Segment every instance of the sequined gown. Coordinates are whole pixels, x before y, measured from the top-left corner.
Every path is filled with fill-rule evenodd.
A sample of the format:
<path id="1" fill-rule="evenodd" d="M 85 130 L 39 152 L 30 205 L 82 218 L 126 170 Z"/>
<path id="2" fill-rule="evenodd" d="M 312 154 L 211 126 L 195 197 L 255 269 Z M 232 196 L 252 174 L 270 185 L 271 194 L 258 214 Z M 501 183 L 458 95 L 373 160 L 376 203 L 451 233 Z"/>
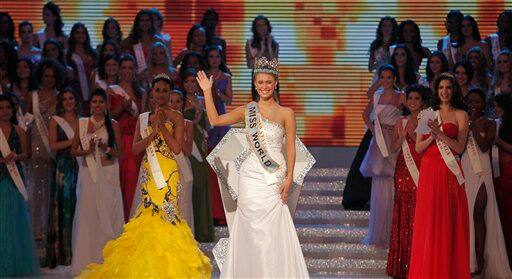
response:
<path id="1" fill-rule="evenodd" d="M 146 154 L 141 165 L 141 178 L 140 191 L 142 191 L 142 203 L 139 208 L 136 217 L 132 218 L 124 227 L 124 232 L 120 237 L 107 243 L 103 251 L 104 259 L 103 264 L 92 264 L 87 267 L 80 276 L 80 278 L 210 278 L 211 268 L 209 258 L 202 253 L 187 224 L 183 221 L 178 208 L 178 196 L 180 191 L 178 166 L 164 138 L 160 133 L 154 140 L 157 159 L 167 183 L 165 187 L 157 190 Z M 172 130 L 171 124 L 167 122 L 166 126 Z"/>
<path id="2" fill-rule="evenodd" d="M 46 253 L 47 237 L 49 217 L 49 211 L 51 196 L 51 189 L 55 179 L 55 162 L 51 154 L 47 151 L 34 120 L 30 127 L 30 134 L 31 156 L 27 163 L 26 173 L 27 185 L 27 190 L 29 198 L 28 206 L 37 247 L 38 251 L 38 255 L 43 265 L 45 260 Z M 49 123 L 52 117 L 55 113 L 55 104 L 40 100 L 40 111 L 46 127 L 49 127 Z"/>
<path id="3" fill-rule="evenodd" d="M 76 187 L 78 175 L 78 167 L 76 159 L 71 154 L 71 148 L 67 148 L 56 153 L 56 165 L 55 182 L 52 186 L 51 192 L 50 215 L 48 237 L 48 243 L 46 259 L 46 264 L 50 267 L 54 267 L 58 265 L 70 265 L 72 257 L 71 245 L 72 239 L 72 231 L 76 200 Z M 58 141 L 66 141 L 68 139 L 65 133 L 59 125 L 57 125 L 57 135 Z"/>
<path id="4" fill-rule="evenodd" d="M 223 206 L 216 173 L 209 165 L 208 170 L 209 180 L 211 191 L 212 209 L 213 217 L 217 225 L 218 224 L 226 224 L 226 219 Z M 226 135 L 230 128 L 229 126 L 218 126 L 214 127 L 208 131 L 208 150 L 210 151 L 219 143 L 222 138 Z M 215 82 L 215 88 L 219 94 L 220 93 L 225 94 L 229 82 L 229 78 L 224 77 Z M 219 98 L 217 98 L 216 107 L 219 115 L 225 114 L 226 110 L 225 103 Z"/>
<path id="5" fill-rule="evenodd" d="M 13 181 L 5 164 L 0 163 L 0 277 L 29 277 L 39 274 L 39 262 L 36 254 L 34 241 L 26 202 Z M 11 150 L 18 154 L 21 150 L 19 135 L 13 127 L 7 140 Z M 17 163 L 18 170 L 23 177 L 21 164 Z"/>
<path id="6" fill-rule="evenodd" d="M 308 278 L 309 276 L 307 268 L 288 206 L 282 202 L 279 190 L 280 183 L 286 174 L 286 164 L 282 148 L 286 129 L 281 125 L 260 116 L 262 126 L 260 130 L 265 138 L 266 147 L 269 154 L 281 167 L 272 174 L 263 168 L 254 151 L 241 163 L 238 190 L 237 208 L 235 212 L 229 235 L 229 241 L 224 262 L 221 271 L 221 278 Z"/>
<path id="7" fill-rule="evenodd" d="M 199 150 L 202 162 L 192 155 L 189 157 L 192 169 L 193 177 L 193 184 L 192 197 L 194 212 L 195 237 L 198 242 L 212 242 L 214 239 L 214 230 L 211 200 L 210 186 L 208 182 L 208 167 L 205 159 L 206 155 L 206 145 L 204 132 L 205 114 L 203 113 L 200 123 L 194 125 L 194 142 Z M 186 119 L 193 120 L 195 116 L 195 109 L 190 109 L 183 112 Z"/>
<path id="8" fill-rule="evenodd" d="M 446 165 L 434 140 L 423 154 L 421 165 L 419 171 L 419 177 L 415 213 L 409 272 L 408 278 L 469 278 L 470 274 L 469 261 L 469 217 L 467 200 L 464 185 L 459 185 L 455 176 Z M 442 123 L 443 130 L 448 137 L 456 139 L 458 132 L 458 127 L 452 123 Z"/>
<path id="9" fill-rule="evenodd" d="M 395 278 L 406 278 L 408 273 L 414 216 L 417 186 L 415 184 L 407 167 L 403 153 L 401 150 L 396 163 L 394 180 L 395 190 L 391 234 L 391 238 L 388 255 L 387 268 L 387 274 Z M 415 140 L 407 133 L 406 140 L 415 163 L 419 170 L 421 160 L 421 155 L 415 151 Z"/>

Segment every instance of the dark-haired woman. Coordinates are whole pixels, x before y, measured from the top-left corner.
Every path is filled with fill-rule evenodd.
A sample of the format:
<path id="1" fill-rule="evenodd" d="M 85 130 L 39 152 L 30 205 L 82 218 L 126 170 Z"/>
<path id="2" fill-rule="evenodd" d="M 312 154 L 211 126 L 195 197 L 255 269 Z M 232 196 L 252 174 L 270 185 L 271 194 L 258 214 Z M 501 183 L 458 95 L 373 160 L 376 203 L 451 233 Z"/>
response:
<path id="1" fill-rule="evenodd" d="M 124 40 L 122 42 L 121 47 L 122 51 L 131 53 L 135 59 L 137 64 L 137 73 L 142 73 L 147 67 L 147 57 L 151 46 L 156 42 L 163 42 L 156 34 L 156 32 L 150 12 L 144 9 L 139 11 L 136 16 L 129 36 Z"/>
<path id="2" fill-rule="evenodd" d="M 461 89 L 461 93 L 464 99 L 467 96 L 468 92 L 471 88 L 470 83 L 473 77 L 473 69 L 471 63 L 465 60 L 458 62 L 453 66 L 453 68 L 452 72 L 456 79 L 460 89 Z"/>
<path id="3" fill-rule="evenodd" d="M 119 71 L 120 65 L 118 57 L 113 55 L 108 55 L 100 59 L 97 70 L 97 78 L 93 84 L 92 88 L 96 89 L 97 88 L 101 88 L 106 91 L 109 86 L 116 85 L 119 81 Z"/>
<path id="4" fill-rule="evenodd" d="M 81 23 L 75 23 L 72 28 L 68 42 L 69 48 L 67 54 L 67 61 L 73 68 L 75 72 L 80 90 L 79 89 L 81 99 L 85 103 L 89 101 L 89 96 L 90 92 L 89 83 L 92 71 L 96 68 L 97 52 L 92 48 L 89 33 L 85 25 Z"/>
<path id="5" fill-rule="evenodd" d="M 196 79 L 197 71 L 190 67 L 181 74 L 182 84 L 185 94 L 185 103 L 183 111 L 184 118 L 192 121 L 194 128 L 194 141 L 191 153 L 190 160 L 194 177 L 193 186 L 193 200 L 194 214 L 195 236 L 199 242 L 210 242 L 214 240 L 214 229 L 211 202 L 211 190 L 208 181 L 208 166 L 205 159 L 207 154 L 206 127 L 206 114 L 204 110 L 204 101 L 203 97 L 199 96 L 200 89 Z"/>
<path id="6" fill-rule="evenodd" d="M 106 92 L 102 89 L 96 89 L 91 96 L 91 116 L 79 119 L 78 128 L 75 133 L 72 143 L 71 152 L 74 156 L 80 158 L 77 189 L 78 194 L 73 224 L 72 243 L 72 252 L 71 275 L 78 275 L 89 263 L 99 263 L 103 261 L 102 252 L 103 248 L 108 241 L 116 238 L 121 234 L 124 222 L 121 189 L 119 181 L 119 168 L 118 159 L 122 154 L 123 147 L 121 139 L 121 131 L 118 123 L 110 118 L 108 107 L 108 98 Z"/>
<path id="7" fill-rule="evenodd" d="M 393 206 L 393 180 L 395 164 L 398 154 L 398 150 L 391 150 L 390 148 L 394 135 L 394 128 L 397 121 L 400 117 L 405 99 L 405 95 L 394 89 L 397 72 L 391 65 L 387 64 L 379 68 L 379 81 L 381 88 L 376 91 L 364 111 L 363 116 L 366 125 L 372 132 L 374 136 L 371 141 L 369 148 L 361 164 L 360 171 L 363 176 L 368 177 L 372 177 L 372 185 L 370 205 L 370 215 L 369 230 L 366 236 L 363 240 L 363 244 L 370 244 L 386 248 L 389 244 Z M 372 110 L 374 115 L 374 120 L 370 117 Z"/>
<path id="8" fill-rule="evenodd" d="M 219 115 L 226 114 L 226 105 L 231 103 L 233 96 L 231 80 L 231 76 L 228 72 L 228 69 L 222 59 L 222 50 L 220 46 L 212 46 L 207 48 L 205 52 L 207 65 L 207 74 L 212 76 L 214 83 L 213 87 L 216 95 L 216 108 Z M 209 181 L 211 186 L 212 202 L 212 206 L 214 221 L 218 224 L 224 224 L 226 223 L 224 211 L 216 174 L 209 166 Z M 229 130 L 230 126 L 218 126 L 208 130 L 208 151 L 211 151 L 216 146 Z"/>
<path id="9" fill-rule="evenodd" d="M 206 43 L 206 32 L 203 26 L 199 24 L 194 24 L 189 30 L 187 34 L 186 48 L 182 49 L 180 53 L 176 57 L 173 63 L 176 68 L 178 65 L 183 64 L 182 62 L 187 54 L 193 52 L 201 54 L 203 53 Z"/>
<path id="10" fill-rule="evenodd" d="M 419 113 L 429 101 L 429 88 L 417 85 L 406 88 L 406 101 L 405 106 L 412 113 L 408 116 L 399 118 L 395 126 L 395 130 L 399 138 L 390 144 L 390 149 L 395 150 L 400 150 L 395 168 L 394 179 L 395 192 L 394 196 L 390 246 L 389 248 L 387 266 L 387 274 L 395 278 L 406 278 L 408 272 L 412 237 L 412 230 L 414 222 L 414 212 L 416 201 L 416 196 L 419 168 L 421 161 L 421 154 L 415 151 L 415 139 L 418 122 L 417 118 Z"/>
<path id="11" fill-rule="evenodd" d="M 0 277 L 31 277 L 39 274 L 39 263 L 36 254 L 31 225 L 27 208 L 27 197 L 26 188 L 23 179 L 24 175 L 20 163 L 28 158 L 29 150 L 29 144 L 25 131 L 16 125 L 16 119 L 14 116 L 14 107 L 12 101 L 8 95 L 0 95 L 0 141 L 2 146 L 1 150 L 0 167 L 0 232 L 0 247 L 2 255 L 0 257 Z"/>
<path id="12" fill-rule="evenodd" d="M 119 161 L 120 181 L 123 197 L 123 201 L 125 221 L 128 221 L 129 218 L 135 190 L 137 186 L 138 171 L 140 166 L 140 158 L 134 155 L 131 151 L 137 118 L 141 111 L 143 100 L 145 97 L 145 92 L 139 85 L 135 78 L 136 65 L 134 58 L 128 54 L 120 58 L 119 84 L 109 86 L 107 90 L 108 93 L 111 117 L 115 119 L 119 124 L 121 132 L 121 140 L 123 144 L 123 148 L 121 151 L 123 155 Z"/>
<path id="13" fill-rule="evenodd" d="M 117 44 L 111 40 L 106 40 L 98 46 L 98 59 L 97 68 L 93 70 L 89 79 L 90 88 L 94 90 L 99 87 L 105 90 L 109 86 L 107 85 L 116 84 L 118 77 L 116 72 L 115 80 L 113 80 L 114 77 L 108 75 L 106 69 L 107 59 L 109 60 L 114 59 L 117 63 L 117 69 L 119 65 L 118 61 L 119 57 L 119 52 Z M 109 62 L 110 66 L 112 66 L 112 61 Z M 100 76 L 100 67 L 101 69 L 102 73 Z"/>
<path id="14" fill-rule="evenodd" d="M 34 35 L 36 44 L 35 45 L 42 48 L 46 40 L 51 39 L 55 39 L 62 43 L 65 48 L 67 48 L 67 37 L 63 30 L 64 24 L 61 15 L 61 11 L 59 6 L 53 2 L 49 1 L 43 6 L 42 13 L 42 17 L 45 24 L 45 27 L 39 31 Z"/>
<path id="15" fill-rule="evenodd" d="M 66 63 L 65 52 L 62 43 L 61 43 L 55 39 L 47 39 L 44 44 L 42 50 L 42 58 L 54 59 L 58 62 L 64 67 L 65 73 L 65 79 L 63 83 L 65 85 L 71 85 L 75 83 L 75 76 L 74 69 Z"/>
<path id="16" fill-rule="evenodd" d="M 217 32 L 217 27 L 220 22 L 220 18 L 218 13 L 214 8 L 210 8 L 205 11 L 201 20 L 201 25 L 205 28 L 206 34 L 206 44 L 210 46 L 220 46 L 222 53 L 222 60 L 226 65 L 227 49 L 227 45 L 225 40 L 215 32 Z"/>
<path id="17" fill-rule="evenodd" d="M 489 55 L 492 59 L 491 58 L 492 62 L 495 62 L 500 52 L 505 49 L 512 49 L 512 35 L 510 31 L 512 26 L 512 10 L 508 9 L 500 13 L 497 20 L 497 32 L 489 35 L 485 40 L 489 46 L 490 51 Z"/>
<path id="18" fill-rule="evenodd" d="M 496 139 L 496 144 L 498 148 L 499 161 L 499 177 L 495 186 L 496 194 L 505 241 L 507 251 L 509 260 L 509 265 L 512 260 L 512 208 L 510 205 L 512 201 L 512 95 L 503 93 L 496 96 L 495 97 L 496 114 L 500 117 L 500 122 L 498 132 Z M 493 159 L 493 164 L 495 163 Z"/>
<path id="19" fill-rule="evenodd" d="M 470 241 L 470 268 L 472 273 L 480 274 L 484 278 L 512 278 L 512 272 L 510 271 L 496 199 L 493 183 L 493 176 L 490 155 L 490 150 L 495 139 L 496 131 L 496 122 L 486 118 L 484 114 L 486 106 L 486 96 L 483 90 L 477 88 L 469 91 L 465 98 L 469 116 L 469 132 L 466 149 L 461 158 L 461 164 L 466 182 L 465 188 L 468 201 Z"/>
<path id="20" fill-rule="evenodd" d="M 428 58 L 431 54 L 430 50 L 426 47 L 422 47 L 422 41 L 419 27 L 415 22 L 409 19 L 409 20 L 402 21 L 398 27 L 398 37 L 397 44 L 405 44 L 409 50 L 413 58 L 414 64 L 414 69 L 417 73 L 422 62 L 423 58 Z"/>
<path id="21" fill-rule="evenodd" d="M 6 12 L 2 11 L 1 13 L 0 11 L 0 42 L 6 42 L 10 44 L 14 47 L 18 46 L 16 40 L 15 35 L 15 27 L 14 22 L 12 18 L 8 12 Z"/>
<path id="22" fill-rule="evenodd" d="M 44 266 L 45 251 L 47 242 L 46 238 L 48 230 L 50 195 L 50 190 L 51 186 L 54 182 L 54 153 L 50 147 L 48 129 L 51 118 L 55 113 L 58 90 L 63 80 L 63 69 L 61 65 L 54 60 L 43 59 L 38 66 L 36 73 L 36 79 L 39 89 L 31 93 L 29 99 L 29 111 L 33 116 L 34 121 L 29 125 L 30 133 L 30 138 L 31 156 L 28 162 L 27 170 L 31 173 L 26 175 L 28 179 L 34 179 L 28 184 L 35 186 L 28 190 L 30 203 L 29 206 L 36 242 L 38 246 L 41 260 Z"/>
<path id="23" fill-rule="evenodd" d="M 16 64 L 16 78 L 12 86 L 12 91 L 19 99 L 19 104 L 23 113 L 28 112 L 28 103 L 29 95 L 32 90 L 36 89 L 35 80 L 33 73 L 33 64 L 29 58 L 20 58 Z M 18 123 L 21 127 L 26 126 L 26 123 Z"/>
<path id="24" fill-rule="evenodd" d="M 438 41 L 437 45 L 437 49 L 443 52 L 449 63 L 450 69 L 456 63 L 463 59 L 457 47 L 460 46 L 462 39 L 461 30 L 461 24 L 464 17 L 463 13 L 458 10 L 450 10 L 447 15 L 444 23 L 447 33 L 448 34 Z"/>
<path id="25" fill-rule="evenodd" d="M 484 92 L 488 92 L 489 86 L 491 82 L 491 76 L 489 72 L 489 68 L 490 64 L 486 60 L 486 58 L 482 48 L 477 46 L 472 48 L 467 52 L 466 59 L 472 65 L 473 71 L 473 77 L 469 86 L 475 88 L 480 88 L 484 90 Z"/>
<path id="26" fill-rule="evenodd" d="M 33 63 L 38 62 L 41 58 L 41 54 L 42 52 L 40 48 L 34 46 L 33 41 L 34 37 L 33 32 L 33 24 L 26 20 L 20 23 L 18 28 L 18 32 L 20 39 L 20 44 L 17 48 L 18 56 L 20 58 L 24 57 L 29 58 Z"/>
<path id="27" fill-rule="evenodd" d="M 408 47 L 404 44 L 399 44 L 393 48 L 393 53 L 391 59 L 391 65 L 396 69 L 397 73 L 395 84 L 402 92 L 408 86 L 417 83 L 420 77 L 415 68 L 415 61 L 413 56 Z M 375 85 L 371 87 L 375 90 L 381 86 Z M 369 94 L 369 97 L 372 98 L 373 94 Z"/>
<path id="28" fill-rule="evenodd" d="M 0 41 L 0 93 L 5 92 L 9 92 L 12 83 L 15 79 L 16 75 L 16 69 L 12 66 L 17 63 L 18 58 L 17 53 L 14 47 L 5 41 Z"/>
<path id="29" fill-rule="evenodd" d="M 257 58 L 266 57 L 270 60 L 275 58 L 278 59 L 279 49 L 279 45 L 271 34 L 272 30 L 272 27 L 268 18 L 263 15 L 259 15 L 253 20 L 251 29 L 252 33 L 252 38 L 247 40 L 245 48 L 246 59 L 247 67 L 250 69 L 254 68 L 254 64 Z"/>
<path id="30" fill-rule="evenodd" d="M 441 73 L 449 71 L 448 61 L 442 51 L 435 51 L 427 60 L 426 68 L 425 73 L 426 71 L 426 77 L 422 78 L 420 82 L 422 85 L 427 86 L 432 89 L 435 81 Z"/>
<path id="31" fill-rule="evenodd" d="M 388 16 L 381 18 L 376 31 L 376 39 L 371 43 L 369 53 L 370 55 L 368 63 L 368 68 L 370 72 L 377 71 L 381 66 L 386 64 L 390 62 L 391 56 L 389 49 L 390 46 L 395 44 L 397 39 L 397 32 L 398 26 L 395 18 Z M 374 81 L 378 80 L 378 75 L 374 75 Z"/>
<path id="32" fill-rule="evenodd" d="M 164 21 L 164 17 L 160 11 L 156 8 L 151 8 L 149 11 L 151 15 L 153 21 L 153 25 L 155 29 L 155 33 L 156 35 L 162 42 L 167 48 L 169 51 L 169 55 L 172 61 L 172 40 L 170 34 L 166 33 L 163 32 Z"/>
<path id="33" fill-rule="evenodd" d="M 125 225 L 123 234 L 118 238 L 107 243 L 103 251 L 104 259 L 103 264 L 91 264 L 81 273 L 80 278 L 209 278 L 211 274 L 210 260 L 201 251 L 190 230 L 184 221 L 179 209 L 180 185 L 181 174 L 174 154 L 181 153 L 183 136 L 183 118 L 182 113 L 169 109 L 169 96 L 172 89 L 172 81 L 167 75 L 161 75 L 156 77 L 152 84 L 152 94 L 154 95 L 155 109 L 151 112 L 141 114 L 136 125 L 133 147 L 134 154 L 139 154 L 145 152 L 141 173 L 140 189 L 143 201 L 137 212 L 136 216 Z"/>
<path id="34" fill-rule="evenodd" d="M 461 154 L 465 149 L 468 130 L 468 115 L 462 110 L 463 104 L 462 95 L 456 79 L 450 74 L 443 72 L 436 81 L 432 98 L 433 119 L 428 119 L 428 126 L 430 133 L 426 134 L 422 131 L 417 132 L 415 150 L 419 153 L 423 153 L 419 174 L 417 191 L 410 265 L 408 278 L 469 278 L 470 274 L 469 263 L 469 217 L 467 201 L 464 186 L 464 178 L 455 154 Z"/>
<path id="35" fill-rule="evenodd" d="M 119 47 L 123 39 L 123 35 L 119 22 L 113 17 L 109 17 L 106 21 L 105 19 L 102 29 L 102 34 L 103 42 L 108 41 L 110 41 L 114 43 L 117 48 Z M 104 44 L 100 44 L 97 48 L 97 49 L 101 56 L 100 46 Z"/>
<path id="36" fill-rule="evenodd" d="M 78 174 L 78 167 L 76 159 L 71 155 L 71 147 L 75 132 L 78 130 L 78 123 L 80 110 L 78 93 L 73 88 L 65 88 L 57 97 L 56 113 L 50 121 L 49 128 L 49 143 L 50 147 L 55 153 L 56 170 L 55 175 L 55 183 L 51 185 L 51 192 L 47 251 L 46 258 L 46 263 L 48 267 L 53 268 L 59 265 L 70 265 L 72 257 L 71 249 L 72 235 L 72 230 L 76 201 L 76 186 Z"/>
<path id="37" fill-rule="evenodd" d="M 484 52 L 486 61 L 489 66 L 491 62 L 489 55 L 488 57 L 489 49 L 488 44 L 484 41 L 481 38 L 480 32 L 476 21 L 473 17 L 469 15 L 465 15 L 463 18 L 460 31 L 463 37 L 463 42 L 459 49 L 460 54 L 462 55 L 462 60 L 466 57 L 469 50 L 475 47 L 480 47 Z"/>

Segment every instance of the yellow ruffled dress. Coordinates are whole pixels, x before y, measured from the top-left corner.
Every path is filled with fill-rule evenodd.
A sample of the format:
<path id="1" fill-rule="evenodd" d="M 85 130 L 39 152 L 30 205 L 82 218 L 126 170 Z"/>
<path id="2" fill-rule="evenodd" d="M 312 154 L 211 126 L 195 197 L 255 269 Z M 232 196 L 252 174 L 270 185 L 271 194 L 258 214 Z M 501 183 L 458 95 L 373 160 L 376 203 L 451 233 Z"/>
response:
<path id="1" fill-rule="evenodd" d="M 108 242 L 103 251 L 104 264 L 89 264 L 78 278 L 211 278 L 211 267 L 209 258 L 202 253 L 189 227 L 181 217 L 178 208 L 179 176 L 177 164 L 161 133 L 154 140 L 157 158 L 167 183 L 165 187 L 158 191 L 154 182 L 147 156 L 144 156 L 141 170 L 142 180 L 141 178 L 142 203 L 138 210 L 138 214 L 125 225 L 123 234 L 117 239 Z"/>

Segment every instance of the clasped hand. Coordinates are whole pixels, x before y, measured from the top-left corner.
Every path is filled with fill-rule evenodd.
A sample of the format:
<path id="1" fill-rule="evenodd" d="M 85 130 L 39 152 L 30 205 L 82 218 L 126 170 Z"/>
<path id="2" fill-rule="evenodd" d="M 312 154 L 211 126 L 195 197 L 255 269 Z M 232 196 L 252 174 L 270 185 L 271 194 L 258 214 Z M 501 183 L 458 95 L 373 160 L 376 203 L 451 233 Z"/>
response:
<path id="1" fill-rule="evenodd" d="M 444 136 L 444 132 L 441 130 L 441 126 L 438 121 L 437 119 L 433 120 L 428 120 L 427 126 L 429 127 L 431 131 L 431 135 L 432 135 L 434 139 L 441 139 L 442 136 Z"/>

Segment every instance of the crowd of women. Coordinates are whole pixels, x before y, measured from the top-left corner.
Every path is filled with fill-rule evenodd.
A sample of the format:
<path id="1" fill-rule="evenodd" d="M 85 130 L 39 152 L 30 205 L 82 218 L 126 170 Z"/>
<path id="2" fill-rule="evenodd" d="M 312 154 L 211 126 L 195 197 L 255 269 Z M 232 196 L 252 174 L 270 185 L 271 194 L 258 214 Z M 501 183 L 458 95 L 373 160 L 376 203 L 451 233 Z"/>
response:
<path id="1" fill-rule="evenodd" d="M 25 20 L 18 24 L 18 42 L 15 36 L 16 27 L 8 12 L 0 11 L 0 122 L 1 130 L 0 141 L 2 149 L 0 186 L 0 276 L 19 276 L 37 274 L 40 267 L 71 266 L 72 274 L 78 274 L 88 263 L 101 262 L 103 248 L 108 241 L 117 238 L 131 217 L 142 214 L 139 208 L 149 207 L 151 189 L 140 188 L 146 181 L 142 171 L 146 160 L 137 144 L 140 140 L 138 118 L 146 112 L 154 112 L 161 105 L 155 91 L 155 78 L 162 74 L 170 78 L 169 107 L 184 115 L 181 150 L 173 150 L 175 156 L 183 159 L 190 178 L 180 180 L 180 211 L 198 242 L 214 241 L 214 224 L 226 224 L 215 172 L 208 168 L 205 157 L 228 131 L 229 126 L 213 127 L 207 121 L 203 93 L 196 79 L 198 72 L 203 71 L 213 78 L 214 103 L 220 115 L 226 112 L 225 107 L 233 98 L 231 73 L 226 63 L 226 41 L 215 33 L 220 17 L 214 9 L 206 10 L 200 24 L 193 24 L 188 33 L 185 47 L 173 57 L 171 36 L 162 31 L 164 18 L 157 9 L 140 10 L 136 15 L 129 35 L 124 37 L 117 19 L 110 17 L 105 20 L 102 31 L 102 44 L 92 46 L 87 26 L 79 22 L 74 24 L 69 35 L 64 33 L 60 6 L 50 1 L 42 9 L 43 29 L 35 31 L 31 22 Z M 277 58 L 278 45 L 271 35 L 271 24 L 265 16 L 258 16 L 253 23 L 253 37 L 246 42 L 248 66 L 252 68 L 257 57 Z M 167 85 L 167 79 L 160 77 L 160 81 Z M 175 194 L 169 186 L 169 196 Z"/>
<path id="2" fill-rule="evenodd" d="M 447 14 L 445 23 L 447 35 L 438 41 L 438 50 L 433 52 L 423 46 L 418 25 L 413 20 L 404 20 L 399 25 L 393 17 L 383 17 L 378 25 L 376 38 L 370 46 L 369 70 L 376 73 L 368 92 L 369 103 L 362 115 L 368 130 L 360 145 L 350 171 L 344 196 L 345 208 L 365 208 L 366 202 L 370 201 L 370 216 L 369 231 L 362 243 L 388 248 L 387 275 L 398 278 L 469 278 L 470 274 L 487 278 L 512 278 L 509 264 L 512 260 L 512 175 L 512 10 L 502 11 L 497 20 L 498 31 L 482 40 L 476 20 L 471 15 L 463 15 L 459 10 L 452 10 Z M 424 77 L 417 73 L 423 59 L 427 59 Z"/>

